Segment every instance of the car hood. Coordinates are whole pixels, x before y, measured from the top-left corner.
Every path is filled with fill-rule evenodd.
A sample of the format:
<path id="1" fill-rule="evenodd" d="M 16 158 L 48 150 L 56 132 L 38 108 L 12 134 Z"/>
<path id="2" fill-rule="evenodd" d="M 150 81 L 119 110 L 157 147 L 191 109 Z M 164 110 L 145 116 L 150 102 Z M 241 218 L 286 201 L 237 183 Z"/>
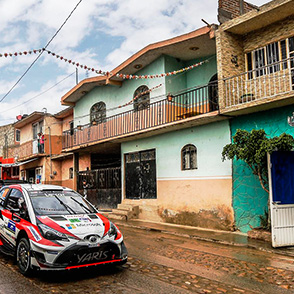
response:
<path id="1" fill-rule="evenodd" d="M 109 220 L 101 215 L 97 213 L 97 214 L 62 215 L 54 216 L 41 216 L 37 218 L 44 224 L 58 231 L 72 236 L 81 239 L 86 236 L 93 234 L 97 235 L 101 237 L 106 234 L 109 227 Z"/>

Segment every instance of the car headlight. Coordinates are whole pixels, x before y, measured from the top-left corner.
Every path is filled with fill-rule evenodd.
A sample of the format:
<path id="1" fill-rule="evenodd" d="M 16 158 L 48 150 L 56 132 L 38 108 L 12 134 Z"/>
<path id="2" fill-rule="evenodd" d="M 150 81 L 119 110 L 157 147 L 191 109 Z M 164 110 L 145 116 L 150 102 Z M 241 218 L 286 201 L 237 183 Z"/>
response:
<path id="1" fill-rule="evenodd" d="M 69 241 L 68 237 L 65 234 L 58 231 L 48 226 L 43 224 L 39 224 L 38 226 L 43 237 L 49 240 L 56 240 Z"/>
<path id="2" fill-rule="evenodd" d="M 117 236 L 117 230 L 116 226 L 112 223 L 110 223 L 110 227 L 108 233 L 107 233 L 109 237 L 115 236 L 114 237 L 115 240 Z"/>

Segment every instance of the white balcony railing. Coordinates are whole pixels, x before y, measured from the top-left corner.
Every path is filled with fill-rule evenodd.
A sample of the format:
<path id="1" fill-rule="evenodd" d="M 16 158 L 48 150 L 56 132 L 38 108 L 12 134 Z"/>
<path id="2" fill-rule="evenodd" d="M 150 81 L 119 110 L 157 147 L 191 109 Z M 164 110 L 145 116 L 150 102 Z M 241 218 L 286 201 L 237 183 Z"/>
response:
<path id="1" fill-rule="evenodd" d="M 240 75 L 228 78 L 223 80 L 224 84 L 224 107 L 227 108 L 250 102 L 282 95 L 289 93 L 290 94 L 294 93 L 294 57 L 290 58 L 273 64 L 240 74 Z"/>

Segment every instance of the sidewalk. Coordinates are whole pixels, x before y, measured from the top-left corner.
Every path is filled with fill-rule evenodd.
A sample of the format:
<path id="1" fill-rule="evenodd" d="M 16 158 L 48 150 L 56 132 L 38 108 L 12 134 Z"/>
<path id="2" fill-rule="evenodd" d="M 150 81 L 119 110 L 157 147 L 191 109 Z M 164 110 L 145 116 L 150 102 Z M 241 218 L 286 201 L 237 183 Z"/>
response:
<path id="1" fill-rule="evenodd" d="M 136 219 L 126 221 L 118 220 L 113 220 L 113 222 L 119 226 L 122 226 L 160 232 L 188 237 L 203 241 L 212 242 L 221 244 L 234 246 L 245 247 L 268 252 L 287 256 L 294 257 L 294 246 L 292 247 L 273 248 L 269 242 L 262 241 L 250 238 L 245 233 L 214 230 L 206 229 L 195 227 L 179 225 L 164 223 L 158 223 Z"/>

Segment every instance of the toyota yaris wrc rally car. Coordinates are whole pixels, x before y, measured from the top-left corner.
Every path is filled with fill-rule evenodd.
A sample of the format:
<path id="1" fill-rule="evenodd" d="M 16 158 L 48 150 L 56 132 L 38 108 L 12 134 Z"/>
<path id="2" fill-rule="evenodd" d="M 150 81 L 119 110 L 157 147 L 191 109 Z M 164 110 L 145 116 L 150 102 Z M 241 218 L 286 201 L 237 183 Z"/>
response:
<path id="1" fill-rule="evenodd" d="M 50 185 L 17 184 L 3 187 L 0 191 L 0 251 L 15 256 L 20 272 L 25 275 L 29 274 L 33 269 L 48 270 L 71 269 L 106 264 L 124 264 L 127 260 L 127 250 L 124 244 L 122 235 L 118 227 L 97 211 L 89 202 L 76 192 L 70 189 L 58 186 Z"/>

